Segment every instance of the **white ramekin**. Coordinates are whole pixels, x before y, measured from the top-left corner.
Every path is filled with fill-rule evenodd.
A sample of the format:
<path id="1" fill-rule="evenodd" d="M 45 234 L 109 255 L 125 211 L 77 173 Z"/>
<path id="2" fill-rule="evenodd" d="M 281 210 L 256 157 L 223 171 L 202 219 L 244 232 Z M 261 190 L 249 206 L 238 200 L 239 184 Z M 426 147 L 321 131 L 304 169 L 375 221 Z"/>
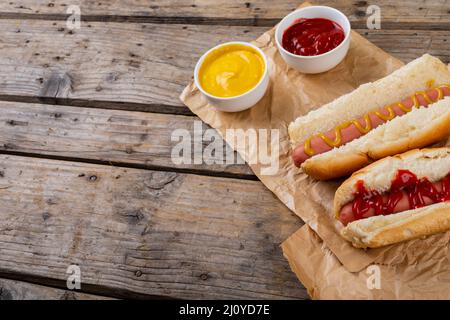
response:
<path id="1" fill-rule="evenodd" d="M 311 73 L 311 74 L 324 72 L 333 68 L 343 60 L 349 50 L 351 28 L 349 20 L 343 13 L 336 9 L 325 6 L 311 6 L 309 7 L 301 8 L 287 15 L 277 26 L 275 36 L 276 44 L 281 55 L 285 62 L 291 67 L 303 73 Z M 345 37 L 342 43 L 332 50 L 323 54 L 312 56 L 302 56 L 290 53 L 282 47 L 282 38 L 285 30 L 301 18 L 325 18 L 338 23 L 344 30 Z"/>
<path id="2" fill-rule="evenodd" d="M 236 112 L 245 110 L 256 104 L 264 95 L 267 89 L 269 82 L 268 63 L 265 54 L 257 47 L 251 43 L 243 42 L 228 42 L 219 45 L 209 50 L 200 58 L 195 67 L 194 76 L 195 85 L 211 104 L 218 110 L 228 112 Z M 229 45 L 240 45 L 250 47 L 260 54 L 264 62 L 264 72 L 259 82 L 250 90 L 240 95 L 231 97 L 218 97 L 210 94 L 203 89 L 199 80 L 199 72 L 202 64 L 207 56 L 213 51 L 224 46 L 228 46 Z"/>

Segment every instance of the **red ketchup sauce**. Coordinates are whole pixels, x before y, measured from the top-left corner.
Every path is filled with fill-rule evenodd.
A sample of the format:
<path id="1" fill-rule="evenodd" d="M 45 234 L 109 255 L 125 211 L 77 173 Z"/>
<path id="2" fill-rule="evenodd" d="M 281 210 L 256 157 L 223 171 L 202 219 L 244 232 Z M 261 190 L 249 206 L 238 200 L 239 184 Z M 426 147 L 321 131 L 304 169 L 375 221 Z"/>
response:
<path id="1" fill-rule="evenodd" d="M 391 189 L 387 195 L 387 201 L 383 201 L 383 195 L 374 190 L 367 190 L 364 185 L 364 181 L 360 180 L 356 183 L 357 192 L 353 195 L 355 196 L 352 206 L 352 210 L 356 220 L 363 218 L 364 214 L 372 208 L 374 209 L 376 215 L 388 215 L 393 213 L 394 209 L 403 196 L 402 190 L 408 198 L 409 205 L 409 209 L 413 209 L 422 207 L 426 205 L 424 197 L 431 199 L 435 203 L 450 201 L 450 173 L 441 181 L 442 185 L 442 189 L 439 193 L 427 178 L 418 179 L 416 175 L 408 170 L 399 170 L 391 185 Z"/>
<path id="2" fill-rule="evenodd" d="M 344 32 L 341 26 L 335 22 L 324 18 L 310 18 L 312 19 L 300 18 L 284 32 L 282 40 L 282 47 L 293 54 L 304 56 L 312 56 L 325 53 L 335 48 L 344 40 L 345 36 Z"/>

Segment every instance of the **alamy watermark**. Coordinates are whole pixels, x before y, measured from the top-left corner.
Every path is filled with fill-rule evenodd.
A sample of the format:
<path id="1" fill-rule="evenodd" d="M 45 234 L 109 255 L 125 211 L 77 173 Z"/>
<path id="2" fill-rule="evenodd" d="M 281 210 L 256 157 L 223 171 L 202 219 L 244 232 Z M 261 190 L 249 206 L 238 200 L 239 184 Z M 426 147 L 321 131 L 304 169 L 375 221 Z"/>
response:
<path id="1" fill-rule="evenodd" d="M 367 273 L 368 277 L 366 281 L 367 288 L 370 290 L 379 289 L 381 289 L 381 270 L 379 266 L 375 265 L 369 265 L 366 270 L 366 275 Z"/>
<path id="2" fill-rule="evenodd" d="M 275 175 L 278 171 L 279 167 L 280 139 L 280 134 L 278 129 L 225 129 L 224 138 L 228 143 L 226 144 L 218 132 L 214 129 L 209 129 L 203 130 L 203 126 L 201 121 L 194 121 L 194 127 L 192 132 L 186 129 L 175 129 L 171 135 L 171 141 L 177 143 L 172 147 L 171 158 L 172 162 L 177 165 L 188 164 L 203 164 L 211 165 L 215 164 L 226 165 L 243 164 L 246 162 L 240 157 L 235 155 L 234 150 L 243 155 L 244 155 L 249 165 L 260 164 L 260 175 Z"/>
<path id="3" fill-rule="evenodd" d="M 375 29 L 381 29 L 381 9 L 379 6 L 375 5 L 369 5 L 366 10 L 366 15 L 368 16 L 366 24 L 368 29 L 372 30 Z"/>
<path id="4" fill-rule="evenodd" d="M 66 273 L 69 274 L 69 275 L 66 282 L 67 288 L 70 290 L 80 290 L 81 288 L 81 270 L 79 266 L 77 265 L 71 265 L 67 268 Z"/>
<path id="5" fill-rule="evenodd" d="M 67 8 L 66 12 L 69 16 L 66 21 L 66 25 L 69 30 L 81 29 L 81 10 L 79 6 L 77 5 L 71 5 Z"/>

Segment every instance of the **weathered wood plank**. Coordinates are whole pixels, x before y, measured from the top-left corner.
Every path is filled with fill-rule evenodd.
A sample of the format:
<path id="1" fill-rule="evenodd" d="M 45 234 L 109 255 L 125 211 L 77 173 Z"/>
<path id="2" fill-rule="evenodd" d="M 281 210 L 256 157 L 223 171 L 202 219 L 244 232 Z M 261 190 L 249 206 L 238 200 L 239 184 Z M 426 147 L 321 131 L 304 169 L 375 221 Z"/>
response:
<path id="1" fill-rule="evenodd" d="M 55 98 L 60 100 L 77 99 L 90 105 L 90 101 L 108 101 L 109 105 L 118 108 L 136 109 L 131 103 L 142 105 L 139 109 L 170 113 L 177 109 L 182 113 L 190 113 L 187 108 L 181 106 L 178 96 L 182 89 L 192 77 L 192 69 L 200 54 L 211 45 L 229 40 L 231 34 L 236 34 L 238 38 L 250 40 L 256 36 L 256 32 L 250 35 L 246 28 L 238 27 L 230 28 L 220 27 L 212 33 L 211 28 L 198 26 L 104 23 L 93 23 L 73 33 L 66 30 L 64 22 L 36 21 L 0 20 L 0 27 L 3 31 L 0 36 L 0 95 Z M 263 32 L 260 27 L 253 31 Z"/>
<path id="2" fill-rule="evenodd" d="M 13 0 L 0 3 L 0 17 L 14 17 L 48 19 L 65 19 L 66 11 L 69 5 L 79 5 L 84 19 L 88 21 L 139 21 L 143 22 L 213 24 L 256 25 L 271 26 L 278 22 L 285 15 L 296 8 L 302 2 L 297 0 L 280 0 L 275 2 L 267 0 L 251 0 L 247 1 L 231 0 L 187 0 L 165 1 L 129 0 L 108 1 L 94 0 L 37 0 Z M 428 29 L 432 28 L 447 29 L 450 25 L 450 0 L 405 0 L 396 2 L 385 0 L 380 0 L 375 3 L 368 1 L 342 0 L 317 0 L 311 2 L 315 4 L 332 6 L 342 11 L 348 16 L 354 27 L 366 28 L 366 10 L 369 5 L 376 4 L 381 8 L 383 28 L 423 28 Z"/>
<path id="3" fill-rule="evenodd" d="M 102 162 L 141 168 L 166 168 L 172 170 L 195 172 L 214 175 L 226 175 L 256 179 L 251 169 L 240 159 L 233 164 L 226 164 L 226 159 L 217 158 L 207 152 L 203 152 L 205 148 L 211 141 L 199 142 L 199 149 L 191 144 L 191 163 L 180 164 L 172 159 L 172 149 L 180 142 L 179 137 L 174 130 L 184 130 L 189 133 L 192 141 L 197 133 L 201 134 L 210 127 L 203 124 L 197 117 L 151 113 L 131 112 L 119 110 L 107 110 L 0 101 L 0 151 L 27 153 L 32 155 L 49 156 L 79 160 L 93 160 Z M 223 156 L 228 150 L 237 160 L 238 154 L 229 149 L 217 133 L 223 147 Z M 203 159 L 199 164 L 193 163 L 196 158 Z"/>
<path id="4" fill-rule="evenodd" d="M 242 180 L 113 167 L 70 162 L 1 155 L 0 162 L 0 274 L 17 273 L 66 281 L 66 268 L 74 263 L 81 267 L 81 288 L 89 286 L 91 292 L 101 293 L 100 289 L 110 292 L 132 294 L 167 296 L 181 298 L 306 298 L 306 292 L 295 278 L 281 252 L 279 244 L 301 226 L 301 222 L 259 182 Z"/>
<path id="5" fill-rule="evenodd" d="M 230 40 L 252 40 L 268 29 L 261 27 L 241 27 L 173 25 L 108 23 L 92 23 L 74 32 L 66 30 L 64 21 L 16 20 L 0 20 L 0 98 L 33 101 L 44 98 L 46 101 L 67 104 L 169 113 L 191 113 L 178 99 L 178 95 L 192 77 L 194 65 L 201 54 L 213 45 Z M 367 38 L 402 60 L 408 61 L 426 52 L 437 55 L 449 63 L 450 42 L 446 31 L 380 30 L 382 31 L 364 31 Z"/>
<path id="6" fill-rule="evenodd" d="M 66 290 L 53 288 L 20 281 L 4 279 L 0 279 L 0 300 L 101 300 L 112 299 L 106 297 L 82 293 L 75 291 Z"/>
<path id="7" fill-rule="evenodd" d="M 439 58 L 446 63 L 450 63 L 450 44 L 449 31 L 425 31 L 403 30 L 377 30 L 371 31 L 365 30 L 356 30 L 373 43 L 394 56 L 400 59 L 406 63 L 426 53 L 429 53 Z"/>

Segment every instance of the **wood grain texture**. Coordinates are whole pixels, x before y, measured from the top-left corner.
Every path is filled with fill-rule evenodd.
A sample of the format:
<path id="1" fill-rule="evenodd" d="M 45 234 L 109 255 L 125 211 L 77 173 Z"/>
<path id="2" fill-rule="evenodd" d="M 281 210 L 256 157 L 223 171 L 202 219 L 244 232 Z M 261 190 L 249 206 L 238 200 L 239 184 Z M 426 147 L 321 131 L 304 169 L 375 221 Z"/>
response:
<path id="1" fill-rule="evenodd" d="M 163 171 L 155 171 L 6 155 L 0 156 L 0 275 L 64 288 L 68 264 L 77 264 L 81 266 L 84 291 L 98 294 L 107 294 L 117 297 L 225 298 L 306 298 L 307 294 L 290 271 L 278 245 L 301 225 L 300 221 L 258 182 Z M 246 166 L 173 166 L 169 161 L 171 127 L 190 129 L 196 119 L 178 100 L 178 95 L 191 78 L 195 63 L 202 53 L 213 45 L 230 40 L 250 40 L 257 37 L 299 5 L 299 1 L 170 1 L 120 0 L 114 1 L 13 0 L 0 3 L 0 99 L 61 104 L 56 106 L 0 102 L 0 152 L 118 164 L 126 166 L 183 170 L 248 177 L 252 174 Z M 367 1 L 314 1 L 336 7 L 348 15 L 354 28 L 380 47 L 406 62 L 428 51 L 450 63 L 448 32 L 450 28 L 450 1 L 377 1 L 382 10 L 382 31 L 365 30 Z M 39 297 L 88 299 L 97 297 L 9 280 L 0 280 L 0 298 L 26 299 Z M 80 4 L 83 16 L 82 29 L 67 31 L 65 11 L 70 4 Z M 68 107 L 62 105 L 184 114 L 191 117 Z"/>
<path id="2" fill-rule="evenodd" d="M 51 103 L 169 113 L 192 114 L 177 98 L 185 86 L 191 79 L 195 63 L 202 53 L 215 44 L 232 40 L 252 40 L 268 29 L 261 27 L 240 27 L 107 23 L 90 23 L 73 32 L 66 30 L 64 21 L 18 20 L 0 20 L 0 98 L 8 100 L 31 101 L 43 101 Z M 426 52 L 436 55 L 446 62 L 450 61 L 450 43 L 447 31 L 380 30 L 376 31 L 360 31 L 371 41 L 406 62 Z"/>
<path id="3" fill-rule="evenodd" d="M 0 101 L 0 151 L 83 160 L 93 160 L 109 164 L 142 168 L 162 169 L 185 172 L 200 172 L 204 174 L 241 177 L 257 180 L 251 170 L 237 154 L 228 147 L 217 133 L 216 137 L 224 147 L 220 148 L 225 156 L 228 151 L 236 160 L 235 164 L 226 164 L 226 158 L 222 159 L 204 149 L 212 142 L 209 140 L 199 141 L 196 146 L 190 142 L 190 163 L 176 163 L 172 158 L 172 151 L 182 140 L 177 132 L 184 131 L 193 140 L 197 133 L 203 134 L 209 127 L 203 124 L 197 117 L 111 110 L 47 105 Z M 201 159 L 201 163 L 195 164 L 195 158 Z"/>
<path id="4" fill-rule="evenodd" d="M 121 296 L 168 296 L 178 298 L 306 298 L 307 294 L 290 271 L 287 261 L 283 258 L 279 244 L 301 226 L 301 222 L 259 182 L 164 172 L 115 168 L 106 166 L 2 155 L 0 160 L 0 274 L 19 273 L 30 276 L 55 279 L 65 284 L 67 267 L 72 264 L 80 265 L 82 281 L 81 289 L 97 293 L 106 292 Z"/>
<path id="5" fill-rule="evenodd" d="M 1 2 L 0 7 L 0 17 L 17 17 L 39 19 L 65 19 L 68 5 L 79 5 L 84 19 L 88 21 L 110 21 L 174 23 L 251 25 L 270 26 L 274 25 L 284 16 L 299 6 L 303 2 L 296 0 L 280 0 L 275 2 L 267 0 L 251 0 L 247 1 L 233 0 L 176 0 L 172 1 L 124 0 L 109 1 L 95 0 L 13 0 Z M 381 8 L 383 29 L 398 29 L 405 28 L 424 29 L 448 29 L 450 25 L 450 0 L 408 0 L 396 1 L 380 0 L 375 3 L 368 1 L 342 0 L 317 0 L 312 2 L 318 5 L 327 5 L 332 6 L 344 12 L 349 18 L 354 28 L 366 28 L 366 10 L 369 5 L 376 4 Z"/>
<path id="6" fill-rule="evenodd" d="M 60 289 L 48 287 L 20 281 L 4 279 L 0 279 L 0 300 L 110 300 L 111 298 L 88 294 L 80 293 L 81 292 Z"/>
<path id="7" fill-rule="evenodd" d="M 149 24 L 93 23 L 75 32 L 66 31 L 64 22 L 39 21 L 33 20 L 0 20 L 0 28 L 4 27 L 0 37 L 0 71 L 0 95 L 17 96 L 40 97 L 62 101 L 75 99 L 90 105 L 91 101 L 106 101 L 110 106 L 122 109 L 136 109 L 134 104 L 140 104 L 139 110 L 169 113 L 176 112 L 191 114 L 189 110 L 181 105 L 178 97 L 184 87 L 191 78 L 194 64 L 204 50 L 210 46 L 230 39 L 230 33 L 248 40 L 255 37 L 257 33 L 249 34 L 247 29 L 240 27 L 220 27 L 214 32 L 208 27 L 173 25 L 164 26 Z M 264 30 L 258 28 L 259 34 Z M 180 50 L 180 43 L 184 44 Z"/>

